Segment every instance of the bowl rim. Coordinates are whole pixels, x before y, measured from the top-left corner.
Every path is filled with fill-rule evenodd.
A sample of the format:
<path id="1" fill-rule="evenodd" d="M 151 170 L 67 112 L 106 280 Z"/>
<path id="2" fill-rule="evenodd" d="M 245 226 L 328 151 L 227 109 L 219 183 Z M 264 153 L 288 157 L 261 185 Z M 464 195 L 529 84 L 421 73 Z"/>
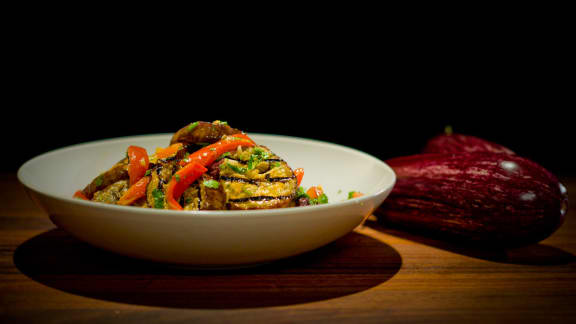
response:
<path id="1" fill-rule="evenodd" d="M 394 186 L 397 180 L 395 172 L 388 164 L 372 155 L 354 148 L 326 141 L 292 136 L 249 132 L 249 136 L 266 137 L 291 141 L 303 141 L 314 144 L 325 145 L 354 154 L 359 154 L 380 164 L 392 176 L 389 186 L 380 188 L 374 192 L 357 198 L 340 201 L 330 202 L 326 204 L 306 206 L 306 208 L 296 207 L 250 210 L 198 210 L 179 210 L 144 208 L 137 208 L 133 206 L 123 206 L 86 201 L 71 197 L 66 197 L 41 190 L 24 180 L 22 175 L 27 167 L 36 160 L 52 155 L 59 154 L 65 151 L 81 149 L 87 146 L 102 145 L 112 142 L 146 138 L 172 136 L 172 133 L 165 133 L 134 135 L 101 139 L 70 145 L 45 152 L 29 159 L 20 166 L 17 172 L 17 177 L 20 183 L 28 189 L 58 201 L 83 207 L 88 207 L 119 212 L 139 214 L 162 215 L 174 217 L 184 217 L 189 218 L 193 215 L 197 218 L 229 217 L 264 216 L 283 214 L 287 215 L 305 213 L 355 205 L 363 205 L 367 202 L 376 199 Z"/>

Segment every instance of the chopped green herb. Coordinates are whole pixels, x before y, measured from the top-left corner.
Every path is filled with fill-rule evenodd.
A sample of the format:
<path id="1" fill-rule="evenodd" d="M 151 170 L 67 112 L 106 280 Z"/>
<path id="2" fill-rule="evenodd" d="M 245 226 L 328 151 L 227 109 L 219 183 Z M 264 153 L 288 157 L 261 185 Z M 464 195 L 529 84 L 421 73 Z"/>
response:
<path id="1" fill-rule="evenodd" d="M 103 183 L 104 179 L 103 175 L 98 176 L 95 180 L 95 185 L 97 186 L 101 186 Z"/>
<path id="2" fill-rule="evenodd" d="M 235 172 L 238 173 L 243 174 L 247 172 L 247 168 L 241 167 L 239 167 L 235 165 L 229 164 L 231 163 L 228 163 L 221 165 L 221 169 L 223 166 L 229 168 Z"/>
<path id="3" fill-rule="evenodd" d="M 321 194 L 318 198 L 310 199 L 310 203 L 311 205 L 326 204 L 328 203 L 328 196 L 327 198 L 326 194 Z"/>
<path id="4" fill-rule="evenodd" d="M 199 124 L 199 122 L 194 122 L 192 123 L 188 126 L 188 130 L 191 131 L 195 129 Z"/>
<path id="5" fill-rule="evenodd" d="M 327 204 L 328 202 L 328 198 L 326 194 L 321 194 L 318 198 L 318 204 Z"/>
<path id="6" fill-rule="evenodd" d="M 218 189 L 219 187 L 219 182 L 217 180 L 211 179 L 209 180 L 207 180 L 203 181 L 204 186 L 209 187 L 207 188 Z"/>
<path id="7" fill-rule="evenodd" d="M 145 172 L 145 176 L 149 176 L 151 174 L 151 170 L 149 169 Z"/>
<path id="8" fill-rule="evenodd" d="M 249 196 L 250 196 L 254 193 L 245 186 L 242 187 L 242 192 Z"/>
<path id="9" fill-rule="evenodd" d="M 230 152 L 226 152 L 219 156 L 217 160 L 221 160 L 222 159 L 230 156 L 231 155 Z"/>
<path id="10" fill-rule="evenodd" d="M 176 182 L 180 182 L 181 180 L 181 178 L 179 174 L 175 174 L 174 177 L 176 181 Z"/>
<path id="11" fill-rule="evenodd" d="M 152 207 L 159 209 L 163 209 L 164 207 L 164 194 L 161 189 L 155 188 L 152 192 L 153 199 L 154 201 L 154 206 Z"/>
<path id="12" fill-rule="evenodd" d="M 269 153 L 266 151 L 258 147 L 255 147 L 247 163 L 248 170 L 252 170 L 253 169 L 264 160 L 269 158 Z"/>
<path id="13" fill-rule="evenodd" d="M 275 161 L 271 163 L 272 168 L 276 168 L 281 166 L 281 163 L 277 161 Z"/>
<path id="14" fill-rule="evenodd" d="M 304 188 L 300 186 L 297 191 L 296 196 L 297 198 L 301 198 L 304 197 L 309 199 L 310 198 L 307 194 L 305 189 Z"/>
<path id="15" fill-rule="evenodd" d="M 254 169 L 257 163 L 256 164 L 257 160 L 254 157 L 254 155 L 251 155 L 247 163 L 247 167 L 249 171 L 250 170 Z"/>

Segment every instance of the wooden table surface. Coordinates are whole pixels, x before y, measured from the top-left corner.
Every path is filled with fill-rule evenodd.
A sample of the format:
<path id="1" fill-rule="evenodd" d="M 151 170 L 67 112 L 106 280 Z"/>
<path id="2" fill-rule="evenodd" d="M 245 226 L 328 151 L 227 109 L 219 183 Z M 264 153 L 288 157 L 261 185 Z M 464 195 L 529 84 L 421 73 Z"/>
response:
<path id="1" fill-rule="evenodd" d="M 376 222 L 370 221 L 350 234 L 327 246 L 303 255 L 256 268 L 230 271 L 196 271 L 172 268 L 119 256 L 92 247 L 73 238 L 53 225 L 48 218 L 27 196 L 13 174 L 0 175 L 0 323 L 81 323 L 85 322 L 124 323 L 182 322 L 222 323 L 263 322 L 440 323 L 576 323 L 576 218 L 574 204 L 576 197 L 576 179 L 563 179 L 571 195 L 570 208 L 566 222 L 554 235 L 539 244 L 518 249 L 485 251 L 460 246 L 384 228 Z"/>

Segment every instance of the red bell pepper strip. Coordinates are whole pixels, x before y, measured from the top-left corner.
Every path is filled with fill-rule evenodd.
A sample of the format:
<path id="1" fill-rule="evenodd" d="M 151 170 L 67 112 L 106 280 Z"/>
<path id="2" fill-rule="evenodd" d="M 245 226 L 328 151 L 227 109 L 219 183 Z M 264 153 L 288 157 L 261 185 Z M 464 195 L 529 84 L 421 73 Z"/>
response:
<path id="1" fill-rule="evenodd" d="M 148 184 L 150 180 L 150 177 L 143 177 L 137 182 L 128 189 L 119 200 L 116 204 L 123 205 L 129 205 L 138 199 L 146 195 L 146 189 Z"/>
<path id="2" fill-rule="evenodd" d="M 238 146 L 249 147 L 253 146 L 256 144 L 245 135 L 235 139 L 233 137 L 241 134 L 233 134 L 231 140 L 222 140 L 204 147 L 201 149 L 191 154 L 186 158 L 181 161 L 181 165 L 185 165 L 191 163 L 196 162 L 206 167 L 212 164 L 218 157 L 227 152 L 231 151 L 236 150 Z"/>
<path id="3" fill-rule="evenodd" d="M 130 186 L 134 185 L 137 182 L 144 176 L 149 166 L 149 160 L 147 152 L 144 148 L 136 146 L 129 146 L 127 152 L 129 160 L 128 170 L 129 178 L 129 182 Z"/>
<path id="4" fill-rule="evenodd" d="M 178 151 L 182 149 L 183 145 L 182 143 L 175 143 L 166 148 L 161 148 L 156 151 L 156 157 L 159 159 L 165 159 L 174 156 Z"/>
<path id="5" fill-rule="evenodd" d="M 301 168 L 296 168 L 298 169 L 294 169 L 294 175 L 296 176 L 297 182 L 297 186 L 300 186 L 302 180 L 304 175 L 304 170 Z"/>
<path id="6" fill-rule="evenodd" d="M 89 200 L 83 192 L 82 190 L 79 190 L 74 193 L 73 197 L 76 198 L 84 200 Z"/>
<path id="7" fill-rule="evenodd" d="M 207 170 L 203 165 L 197 162 L 191 162 L 185 166 L 173 175 L 167 186 L 166 191 L 166 201 L 170 209 L 181 210 L 183 209 L 178 202 L 181 196 L 187 188 Z"/>

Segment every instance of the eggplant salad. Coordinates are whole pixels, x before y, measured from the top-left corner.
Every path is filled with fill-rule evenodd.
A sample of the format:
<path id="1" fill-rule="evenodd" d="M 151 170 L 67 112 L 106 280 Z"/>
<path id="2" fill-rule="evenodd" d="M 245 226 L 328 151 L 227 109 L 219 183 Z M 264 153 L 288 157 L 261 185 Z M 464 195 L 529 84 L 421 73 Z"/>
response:
<path id="1" fill-rule="evenodd" d="M 168 146 L 164 148 L 157 148 L 154 154 L 149 155 L 145 148 L 134 146 L 128 146 L 126 157 L 98 176 L 83 189 L 74 194 L 75 198 L 104 203 L 149 208 L 184 210 L 237 210 L 281 208 L 322 204 L 327 203 L 328 199 L 321 186 L 310 187 L 306 190 L 300 186 L 304 172 L 301 168 L 293 169 L 281 158 L 266 147 L 256 143 L 242 131 L 231 127 L 226 122 L 220 121 L 208 122 L 198 121 L 185 126 L 173 135 Z"/>

